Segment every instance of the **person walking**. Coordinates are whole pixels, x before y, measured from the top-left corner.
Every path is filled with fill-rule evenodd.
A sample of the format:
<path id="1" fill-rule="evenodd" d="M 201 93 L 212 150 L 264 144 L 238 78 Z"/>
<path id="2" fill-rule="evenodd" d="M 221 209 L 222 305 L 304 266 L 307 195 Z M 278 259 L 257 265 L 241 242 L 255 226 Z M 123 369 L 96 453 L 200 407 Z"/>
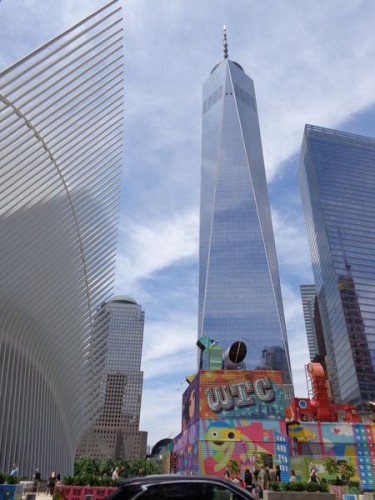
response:
<path id="1" fill-rule="evenodd" d="M 50 495 L 53 496 L 54 490 L 56 483 L 56 476 L 55 472 L 52 472 L 50 476 L 47 484 L 49 492 Z"/>
<path id="2" fill-rule="evenodd" d="M 275 479 L 276 481 L 281 482 L 281 472 L 280 465 L 277 464 L 276 467 L 275 475 Z"/>
<path id="3" fill-rule="evenodd" d="M 263 491 L 268 489 L 268 483 L 266 469 L 265 471 L 265 467 L 262 463 L 262 465 L 260 465 L 260 469 L 257 478 L 257 486 L 258 490 L 259 498 L 263 498 Z"/>
<path id="4" fill-rule="evenodd" d="M 313 468 L 311 470 L 310 476 L 308 482 L 308 483 L 313 482 L 321 483 L 317 475 L 316 470 L 317 469 Z"/>
<path id="5" fill-rule="evenodd" d="M 244 476 L 245 487 L 248 491 L 252 492 L 255 487 L 254 483 L 253 482 L 253 476 L 249 468 L 246 468 Z"/>
<path id="6" fill-rule="evenodd" d="M 39 469 L 40 468 L 36 468 L 34 472 L 33 479 L 33 490 L 35 494 L 37 492 L 39 483 L 41 479 L 41 475 Z"/>
<path id="7" fill-rule="evenodd" d="M 117 466 L 113 471 L 112 476 L 112 480 L 114 481 L 118 481 L 119 477 L 119 469 Z"/>

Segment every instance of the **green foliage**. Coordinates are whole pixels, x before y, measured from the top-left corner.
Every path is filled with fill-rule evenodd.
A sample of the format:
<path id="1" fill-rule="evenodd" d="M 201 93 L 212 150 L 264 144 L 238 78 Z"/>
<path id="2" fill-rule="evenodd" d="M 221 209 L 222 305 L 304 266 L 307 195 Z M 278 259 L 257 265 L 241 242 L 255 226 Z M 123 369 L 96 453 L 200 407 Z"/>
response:
<path id="1" fill-rule="evenodd" d="M 315 492 L 320 491 L 320 484 L 317 482 L 316 482 L 313 481 L 306 484 L 306 490 L 309 492 Z"/>
<path id="2" fill-rule="evenodd" d="M 298 481 L 289 481 L 291 482 L 283 483 L 283 490 L 286 491 L 291 491 L 297 492 L 306 491 L 307 489 L 307 484 L 306 482 Z"/>
<path id="3" fill-rule="evenodd" d="M 328 457 L 323 460 L 323 464 L 328 474 L 333 475 L 337 474 L 338 472 L 338 467 L 336 461 L 336 460 L 331 457 Z"/>
<path id="4" fill-rule="evenodd" d="M 351 463 L 347 462 L 337 462 L 333 457 L 328 457 L 323 460 L 323 464 L 328 474 L 336 476 L 336 479 L 331 483 L 338 485 L 346 485 L 350 483 L 350 478 L 354 476 L 356 472 L 355 467 Z"/>
<path id="5" fill-rule="evenodd" d="M 83 486 L 87 485 L 94 486 L 114 486 L 116 483 L 111 479 L 113 470 L 118 466 L 120 478 L 136 477 L 142 473 L 149 475 L 161 473 L 162 466 L 159 460 L 151 458 L 127 461 L 123 460 L 105 459 L 97 459 L 89 457 L 83 457 L 75 461 L 74 468 L 74 476 L 68 476 L 63 478 L 63 484 L 67 486 L 75 485 L 76 486 Z"/>
<path id="6" fill-rule="evenodd" d="M 319 485 L 319 491 L 322 492 L 329 492 L 329 486 L 327 481 L 322 479 Z"/>
<path id="7" fill-rule="evenodd" d="M 315 491 L 324 492 L 328 492 L 328 483 L 324 481 L 321 483 L 313 482 L 309 483 L 302 481 L 298 481 L 280 482 L 274 481 L 270 483 L 270 489 L 274 491 L 295 492 L 317 492 Z"/>
<path id="8" fill-rule="evenodd" d="M 74 466 L 74 476 L 95 475 L 100 475 L 100 460 L 94 458 L 88 457 L 81 457 L 75 461 Z"/>
<path id="9" fill-rule="evenodd" d="M 282 483 L 279 481 L 271 481 L 269 485 L 269 489 L 273 491 L 282 491 Z"/>
<path id="10" fill-rule="evenodd" d="M 72 486 L 74 483 L 74 476 L 65 476 L 62 481 L 62 483 L 66 486 Z"/>
<path id="11" fill-rule="evenodd" d="M 11 485 L 17 484 L 20 482 L 20 478 L 17 476 L 12 476 L 8 474 L 0 472 L 0 484 L 13 484 Z"/>
<path id="12" fill-rule="evenodd" d="M 361 491 L 359 481 L 350 481 L 349 485 L 348 486 L 348 493 L 357 495 L 361 494 Z"/>
<path id="13" fill-rule="evenodd" d="M 238 461 L 232 459 L 228 462 L 228 466 L 230 473 L 235 475 L 240 473 L 240 466 Z"/>

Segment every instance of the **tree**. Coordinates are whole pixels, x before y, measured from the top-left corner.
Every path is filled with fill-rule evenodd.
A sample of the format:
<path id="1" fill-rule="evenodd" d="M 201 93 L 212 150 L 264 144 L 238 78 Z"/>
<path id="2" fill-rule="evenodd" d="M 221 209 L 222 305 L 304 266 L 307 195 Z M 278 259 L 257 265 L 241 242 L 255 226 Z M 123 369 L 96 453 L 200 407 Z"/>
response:
<path id="1" fill-rule="evenodd" d="M 340 481 L 344 486 L 350 482 L 350 478 L 356 474 L 356 470 L 354 466 L 350 463 L 346 461 L 337 461 L 330 457 L 328 457 L 323 460 L 323 464 L 328 474 L 332 475 L 336 475 L 338 481 Z"/>
<path id="2" fill-rule="evenodd" d="M 75 461 L 74 466 L 74 476 L 91 475 L 100 475 L 99 464 L 99 460 L 91 457 L 81 457 Z"/>
<path id="3" fill-rule="evenodd" d="M 240 473 L 240 467 L 238 461 L 231 459 L 228 464 L 229 470 L 232 475 L 235 475 Z"/>

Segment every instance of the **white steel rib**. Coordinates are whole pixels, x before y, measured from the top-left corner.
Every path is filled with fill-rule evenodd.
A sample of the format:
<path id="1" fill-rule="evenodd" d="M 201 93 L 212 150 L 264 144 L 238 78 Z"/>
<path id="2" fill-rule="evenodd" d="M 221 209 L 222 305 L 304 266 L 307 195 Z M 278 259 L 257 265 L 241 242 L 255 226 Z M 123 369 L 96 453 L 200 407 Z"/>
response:
<path id="1" fill-rule="evenodd" d="M 11 463 L 18 462 L 21 476 L 30 476 L 37 466 L 45 478 L 52 470 L 63 475 L 72 473 L 75 450 L 81 436 L 95 416 L 100 370 L 103 366 L 105 341 L 100 351 L 92 343 L 92 325 L 95 311 L 110 298 L 113 285 L 118 223 L 123 136 L 123 31 L 119 0 L 113 0 L 85 19 L 0 73 L 0 403 L 0 471 L 7 472 Z"/>

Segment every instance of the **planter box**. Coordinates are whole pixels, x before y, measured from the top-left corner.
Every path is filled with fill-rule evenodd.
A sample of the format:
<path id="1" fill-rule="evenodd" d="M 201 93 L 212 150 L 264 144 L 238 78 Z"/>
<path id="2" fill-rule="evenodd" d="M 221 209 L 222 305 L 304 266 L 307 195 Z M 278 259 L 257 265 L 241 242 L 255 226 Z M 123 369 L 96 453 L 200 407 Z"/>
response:
<path id="1" fill-rule="evenodd" d="M 5 499 L 13 500 L 15 498 L 16 490 L 16 485 L 2 484 L 0 486 L 0 498 Z"/>
<path id="2" fill-rule="evenodd" d="M 90 496 L 90 500 L 102 500 L 104 499 L 113 492 L 118 489 L 114 487 L 108 487 L 72 486 L 58 486 L 57 488 L 62 497 L 66 500 L 84 500 L 86 496 Z"/>
<path id="3" fill-rule="evenodd" d="M 313 492 L 283 492 L 268 490 L 264 490 L 263 495 L 264 500 L 336 500 L 335 495 L 331 493 Z"/>

